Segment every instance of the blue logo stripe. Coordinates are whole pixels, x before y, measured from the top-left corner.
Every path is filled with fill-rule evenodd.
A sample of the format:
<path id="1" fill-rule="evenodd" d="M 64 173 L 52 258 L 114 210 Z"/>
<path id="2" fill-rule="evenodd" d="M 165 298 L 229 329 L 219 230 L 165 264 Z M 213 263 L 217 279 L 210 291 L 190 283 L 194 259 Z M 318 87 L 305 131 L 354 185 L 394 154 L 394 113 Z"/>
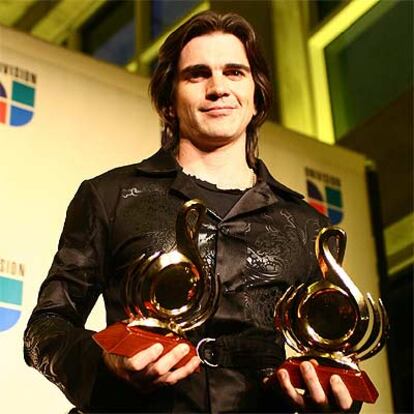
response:
<path id="1" fill-rule="evenodd" d="M 17 310 L 0 307 L 0 331 L 4 331 L 10 328 L 15 325 L 15 324 L 18 320 L 20 316 L 21 312 Z"/>
<path id="2" fill-rule="evenodd" d="M 22 285 L 23 285 L 22 281 L 17 280 L 0 276 L 0 301 L 5 303 L 9 303 L 18 305 L 22 305 Z"/>
<path id="3" fill-rule="evenodd" d="M 316 200 L 323 201 L 323 197 L 317 186 L 311 181 L 309 180 L 307 180 L 307 186 L 308 196 Z"/>
<path id="4" fill-rule="evenodd" d="M 35 90 L 34 88 L 16 81 L 13 81 L 12 92 L 12 100 L 32 107 L 34 106 Z"/>
<path id="5" fill-rule="evenodd" d="M 10 124 L 10 125 L 15 126 L 21 126 L 27 124 L 31 120 L 33 116 L 33 112 L 17 107 L 13 106 L 11 107 Z"/>
<path id="6" fill-rule="evenodd" d="M 339 210 L 332 208 L 328 208 L 328 216 L 333 224 L 335 225 L 340 223 L 343 219 L 343 212 L 340 210 Z"/>
<path id="7" fill-rule="evenodd" d="M 0 81 L 0 97 L 8 98 L 7 97 L 7 95 L 4 87 Z"/>
<path id="8" fill-rule="evenodd" d="M 343 207 L 342 196 L 341 191 L 338 189 L 326 186 L 325 188 L 327 203 L 339 208 Z"/>

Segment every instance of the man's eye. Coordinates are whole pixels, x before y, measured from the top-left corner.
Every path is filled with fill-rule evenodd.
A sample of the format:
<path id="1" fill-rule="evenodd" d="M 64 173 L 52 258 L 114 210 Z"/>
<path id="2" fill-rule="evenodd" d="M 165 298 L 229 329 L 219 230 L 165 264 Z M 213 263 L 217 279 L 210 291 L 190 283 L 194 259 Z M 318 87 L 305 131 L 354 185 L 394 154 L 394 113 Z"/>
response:
<path id="1" fill-rule="evenodd" d="M 239 78 L 244 76 L 244 72 L 242 70 L 238 69 L 228 69 L 225 74 L 228 76 L 236 78 Z"/>
<path id="2" fill-rule="evenodd" d="M 188 80 L 192 81 L 193 82 L 201 81 L 202 80 L 208 78 L 209 74 L 207 71 L 193 71 L 195 72 L 190 72 L 188 75 Z"/>

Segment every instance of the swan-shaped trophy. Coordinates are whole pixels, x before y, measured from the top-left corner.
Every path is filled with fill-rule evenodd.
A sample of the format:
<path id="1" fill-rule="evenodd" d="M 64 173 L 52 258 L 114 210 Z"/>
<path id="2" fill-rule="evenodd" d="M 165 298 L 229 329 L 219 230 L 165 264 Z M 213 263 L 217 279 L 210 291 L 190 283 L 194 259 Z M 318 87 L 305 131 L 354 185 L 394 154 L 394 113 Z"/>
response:
<path id="1" fill-rule="evenodd" d="M 201 201 L 194 199 L 183 204 L 178 213 L 176 223 L 176 247 L 168 252 L 157 252 L 149 257 L 142 255 L 131 264 L 122 284 L 122 300 L 127 319 L 112 325 L 94 335 L 94 340 L 107 352 L 129 357 L 157 342 L 162 343 L 165 354 L 179 343 L 184 342 L 190 346 L 190 351 L 177 366 L 181 366 L 197 354 L 194 346 L 185 339 L 185 332 L 201 325 L 215 312 L 219 291 L 219 283 L 215 277 L 206 273 L 197 245 L 199 231 L 206 209 Z"/>
<path id="2" fill-rule="evenodd" d="M 377 304 L 369 293 L 364 296 L 341 266 L 343 261 L 346 245 L 346 232 L 339 227 L 328 227 L 321 230 L 316 241 L 316 252 L 323 279 L 313 283 L 290 287 L 278 301 L 275 308 L 275 326 L 284 336 L 286 343 L 301 356 L 287 359 L 280 367 L 288 370 L 292 383 L 296 388 L 305 388 L 298 365 L 305 359 L 316 359 L 319 363 L 316 369 L 321 385 L 327 393 L 330 389 L 329 380 L 332 374 L 340 375 L 354 400 L 372 403 L 376 401 L 378 392 L 364 371 L 359 370 L 358 362 L 374 356 L 383 348 L 389 328 L 388 318 L 380 298 Z M 329 249 L 329 242 L 336 239 L 337 251 L 336 260 Z"/>

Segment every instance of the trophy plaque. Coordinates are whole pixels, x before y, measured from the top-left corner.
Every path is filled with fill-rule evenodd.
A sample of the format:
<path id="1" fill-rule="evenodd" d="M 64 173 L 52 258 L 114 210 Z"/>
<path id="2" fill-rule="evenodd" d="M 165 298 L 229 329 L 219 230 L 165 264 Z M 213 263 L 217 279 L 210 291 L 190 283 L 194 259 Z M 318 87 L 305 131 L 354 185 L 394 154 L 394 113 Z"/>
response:
<path id="1" fill-rule="evenodd" d="M 185 339 L 185 332 L 198 326 L 205 322 L 215 310 L 218 296 L 218 280 L 204 271 L 203 262 L 198 250 L 197 243 L 199 231 L 206 208 L 200 200 L 190 200 L 181 207 L 178 213 L 176 223 L 176 246 L 169 252 L 157 252 L 149 257 L 142 255 L 131 264 L 122 284 L 122 300 L 127 319 L 116 323 L 97 333 L 92 338 L 107 352 L 130 357 L 156 343 L 160 343 L 164 346 L 163 355 L 180 343 L 187 343 L 190 347 L 190 351 L 175 367 L 182 366 L 197 354 L 193 345 Z"/>
<path id="2" fill-rule="evenodd" d="M 363 295 L 342 267 L 346 244 L 346 233 L 338 227 L 329 227 L 321 230 L 317 238 L 315 248 L 318 261 L 323 276 L 322 280 L 289 288 L 275 305 L 275 326 L 283 335 L 287 344 L 301 356 L 289 358 L 279 367 L 288 371 L 292 384 L 297 388 L 305 388 L 299 366 L 303 360 L 315 359 L 319 364 L 315 369 L 324 391 L 328 393 L 330 389 L 329 381 L 332 374 L 338 374 L 344 382 L 354 400 L 374 403 L 378 396 L 377 390 L 365 372 L 359 369 L 358 363 L 378 353 L 384 345 L 389 327 L 386 311 L 380 299 L 377 304 L 370 294 Z M 334 239 L 336 243 L 336 260 L 331 252 L 329 245 Z M 270 379 L 271 383 L 276 380 L 276 373 Z"/>

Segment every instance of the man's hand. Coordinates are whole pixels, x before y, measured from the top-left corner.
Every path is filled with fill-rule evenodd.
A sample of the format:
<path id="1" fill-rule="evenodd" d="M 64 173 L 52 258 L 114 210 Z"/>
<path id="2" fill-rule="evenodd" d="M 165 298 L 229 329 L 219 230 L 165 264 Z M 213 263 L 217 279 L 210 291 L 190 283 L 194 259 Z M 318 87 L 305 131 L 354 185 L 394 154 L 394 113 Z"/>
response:
<path id="1" fill-rule="evenodd" d="M 306 393 L 302 394 L 291 384 L 288 372 L 284 369 L 278 370 L 277 375 L 280 385 L 287 398 L 292 404 L 294 408 L 302 412 L 330 412 L 347 411 L 351 408 L 353 401 L 347 388 L 340 377 L 337 375 L 332 375 L 330 382 L 333 400 L 330 395 L 328 399 L 328 397 L 322 388 L 316 373 L 314 366 L 318 363 L 312 360 L 312 363 L 308 361 L 300 363 L 300 368 L 306 387 Z"/>
<path id="2" fill-rule="evenodd" d="M 131 383 L 143 392 L 149 392 L 158 386 L 167 385 L 172 385 L 185 378 L 191 374 L 199 367 L 200 361 L 199 357 L 194 357 L 186 364 L 180 368 L 174 369 L 177 363 L 191 350 L 187 344 L 180 344 L 176 346 L 169 352 L 162 356 L 163 348 L 161 344 L 157 343 L 129 358 L 116 355 L 104 352 L 103 356 L 106 366 L 114 373 L 125 380 Z"/>

